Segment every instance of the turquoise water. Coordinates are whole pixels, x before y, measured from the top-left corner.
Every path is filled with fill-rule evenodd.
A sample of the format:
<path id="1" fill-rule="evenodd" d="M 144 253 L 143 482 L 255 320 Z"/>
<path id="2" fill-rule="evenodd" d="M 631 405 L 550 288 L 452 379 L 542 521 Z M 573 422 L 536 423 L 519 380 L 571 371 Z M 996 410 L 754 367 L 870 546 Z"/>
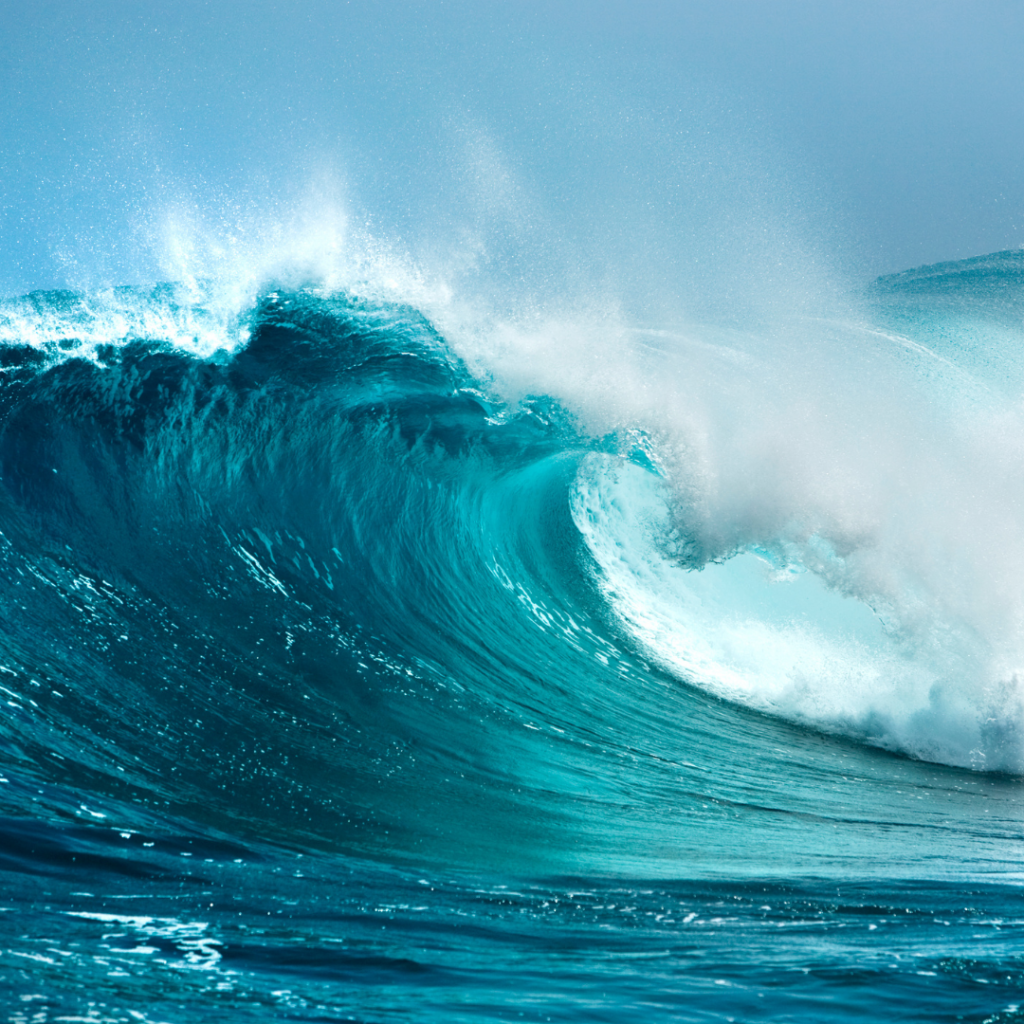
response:
<path id="1" fill-rule="evenodd" d="M 431 310 L 324 285 L 263 287 L 225 313 L 215 281 L 93 293 L 35 293 L 0 306 L 0 693 L 1 697 L 0 990 L 7 1021 L 398 1020 L 1022 1020 L 1022 619 L 1019 336 L 1024 276 L 1019 252 L 880 278 L 839 318 L 716 330 L 628 331 L 581 350 L 499 330 L 488 342 Z"/>

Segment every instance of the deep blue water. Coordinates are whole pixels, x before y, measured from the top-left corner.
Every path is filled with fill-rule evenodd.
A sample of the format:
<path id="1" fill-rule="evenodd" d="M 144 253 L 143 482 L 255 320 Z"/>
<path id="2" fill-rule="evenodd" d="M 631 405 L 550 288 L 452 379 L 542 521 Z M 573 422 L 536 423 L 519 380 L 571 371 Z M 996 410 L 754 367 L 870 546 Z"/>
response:
<path id="1" fill-rule="evenodd" d="M 0 306 L 0 872 L 0 1001 L 7 1021 L 634 1021 L 1024 1020 L 1024 891 L 1021 887 L 1024 734 L 1017 668 L 1024 665 L 1021 396 L 1024 262 L 1016 251 L 877 280 L 846 320 L 739 331 L 633 332 L 627 360 L 581 379 L 522 341 L 518 384 L 417 308 L 322 287 L 268 287 L 225 319 L 204 290 L 175 285 L 92 294 L 37 292 Z"/>

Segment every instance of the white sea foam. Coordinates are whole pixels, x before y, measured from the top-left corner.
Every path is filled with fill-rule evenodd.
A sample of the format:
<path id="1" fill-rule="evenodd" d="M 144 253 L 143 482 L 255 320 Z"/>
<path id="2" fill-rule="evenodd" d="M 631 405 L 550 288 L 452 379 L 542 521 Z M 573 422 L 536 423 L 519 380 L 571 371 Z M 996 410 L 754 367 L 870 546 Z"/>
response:
<path id="1" fill-rule="evenodd" d="M 573 513 L 599 568 L 599 580 L 619 621 L 650 657 L 685 680 L 741 703 L 935 761 L 1014 772 L 1024 771 L 1024 699 L 1019 681 L 1024 669 L 1024 481 L 1018 469 L 1024 445 L 1024 415 L 1010 385 L 999 394 L 960 365 L 881 333 L 797 325 L 772 348 L 755 341 L 733 353 L 680 343 L 658 354 L 663 368 L 638 381 L 642 356 L 630 359 L 631 373 L 618 373 L 624 396 L 608 381 L 589 397 L 582 388 L 569 399 L 600 417 L 645 429 L 657 475 L 608 456 L 594 457 L 580 470 Z"/>

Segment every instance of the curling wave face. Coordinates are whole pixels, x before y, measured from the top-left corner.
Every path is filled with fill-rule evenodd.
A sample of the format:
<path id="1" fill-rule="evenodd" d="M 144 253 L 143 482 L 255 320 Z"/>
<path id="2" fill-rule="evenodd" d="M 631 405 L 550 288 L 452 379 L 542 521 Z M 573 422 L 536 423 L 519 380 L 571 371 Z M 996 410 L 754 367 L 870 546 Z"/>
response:
<path id="1" fill-rule="evenodd" d="M 997 350 L 1019 340 L 1021 259 L 1008 254 L 880 281 L 870 296 L 871 321 L 815 322 L 785 334 L 620 333 L 597 370 L 566 372 L 565 357 L 536 362 L 537 336 L 516 343 L 527 362 L 510 369 L 513 331 L 496 332 L 486 345 L 443 336 L 416 310 L 315 288 L 269 291 L 228 321 L 175 286 L 94 296 L 37 293 L 3 307 L 0 448 L 0 619 L 8 811 L 113 817 L 127 828 L 155 810 L 223 831 L 391 858 L 514 865 L 517 871 L 756 872 L 895 870 L 939 872 L 933 830 L 952 827 L 961 838 L 952 870 L 1012 863 L 1019 840 L 1013 780 L 956 770 L 1024 771 L 1018 667 L 1024 655 L 1022 480 L 1012 461 L 1024 436 L 1017 405 L 1021 375 Z M 811 817 L 841 827 L 847 843 L 802 824 Z"/>

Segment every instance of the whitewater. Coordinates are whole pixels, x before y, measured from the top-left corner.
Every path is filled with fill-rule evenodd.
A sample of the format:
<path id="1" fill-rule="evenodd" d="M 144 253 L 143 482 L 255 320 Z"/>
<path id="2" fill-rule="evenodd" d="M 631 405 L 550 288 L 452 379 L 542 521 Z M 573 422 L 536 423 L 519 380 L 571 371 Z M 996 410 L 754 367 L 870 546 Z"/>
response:
<path id="1" fill-rule="evenodd" d="M 267 259 L 195 259 L 194 248 L 173 245 L 165 284 L 29 293 L 0 303 L 0 692 L 3 696 L 0 975 L 8 1021 L 397 1020 L 1020 1020 L 1024 626 L 1022 502 L 1024 256 L 1017 250 L 892 274 L 811 303 L 782 301 L 713 318 L 646 323 L 612 298 L 514 308 L 423 270 L 385 245 L 335 237 L 324 222 L 316 239 L 266 246 Z"/>

